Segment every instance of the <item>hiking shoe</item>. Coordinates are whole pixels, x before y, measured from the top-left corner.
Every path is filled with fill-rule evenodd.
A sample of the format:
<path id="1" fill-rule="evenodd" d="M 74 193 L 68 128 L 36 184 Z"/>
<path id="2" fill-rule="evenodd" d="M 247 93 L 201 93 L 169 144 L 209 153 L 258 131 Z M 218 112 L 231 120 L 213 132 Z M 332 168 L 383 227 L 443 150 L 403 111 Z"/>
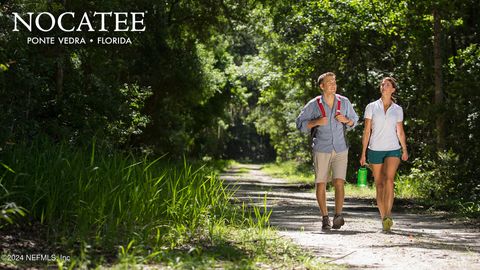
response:
<path id="1" fill-rule="evenodd" d="M 332 228 L 335 229 L 340 229 L 342 225 L 343 226 L 345 222 L 343 216 L 344 215 L 338 214 L 338 215 L 336 214 L 333 219 L 333 224 Z"/>
<path id="2" fill-rule="evenodd" d="M 323 216 L 322 219 L 322 230 L 329 230 L 331 229 L 331 225 L 330 221 L 329 216 Z"/>
<path id="3" fill-rule="evenodd" d="M 386 232 L 390 231 L 392 226 L 393 226 L 393 221 L 391 217 L 385 217 L 382 222 L 383 231 L 387 231 Z"/>

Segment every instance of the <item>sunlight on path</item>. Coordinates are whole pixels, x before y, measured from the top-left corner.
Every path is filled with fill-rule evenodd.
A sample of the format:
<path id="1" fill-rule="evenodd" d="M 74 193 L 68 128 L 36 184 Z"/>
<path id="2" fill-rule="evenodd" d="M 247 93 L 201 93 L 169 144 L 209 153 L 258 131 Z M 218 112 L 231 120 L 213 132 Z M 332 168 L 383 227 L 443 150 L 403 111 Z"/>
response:
<path id="1" fill-rule="evenodd" d="M 344 211 L 346 223 L 340 230 L 321 231 L 321 223 L 320 216 L 314 193 L 310 188 L 296 184 L 290 184 L 285 180 L 270 177 L 260 171 L 262 165 L 237 165 L 220 176 L 231 188 L 238 189 L 235 196 L 238 200 L 261 206 L 267 193 L 267 205 L 273 212 L 269 223 L 278 229 L 280 235 L 290 238 L 298 244 L 311 250 L 320 256 L 331 258 L 331 262 L 344 265 L 351 269 L 480 269 L 480 228 L 468 228 L 462 224 L 452 223 L 439 216 L 423 214 L 414 214 L 402 211 L 393 214 L 395 223 L 392 232 L 388 234 L 381 232 L 381 225 L 377 211 L 372 199 L 361 199 L 347 198 L 345 202 Z M 328 193 L 328 205 L 331 218 L 333 215 L 333 194 Z"/>

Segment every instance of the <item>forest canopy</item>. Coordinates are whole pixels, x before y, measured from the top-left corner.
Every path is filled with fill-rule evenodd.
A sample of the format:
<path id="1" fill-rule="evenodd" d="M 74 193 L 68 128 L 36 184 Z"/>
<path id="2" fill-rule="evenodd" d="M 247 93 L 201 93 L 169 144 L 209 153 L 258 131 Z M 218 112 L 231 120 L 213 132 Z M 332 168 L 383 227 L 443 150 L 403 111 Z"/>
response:
<path id="1" fill-rule="evenodd" d="M 0 141 L 2 149 L 43 138 L 79 146 L 91 143 L 92 138 L 108 149 L 130 150 L 197 158 L 232 158 L 259 161 L 274 160 L 295 160 L 301 163 L 310 163 L 310 138 L 296 131 L 294 120 L 305 102 L 320 94 L 316 79 L 322 73 L 332 71 L 336 73 L 340 93 L 351 100 L 357 113 L 362 117 L 365 106 L 379 97 L 378 84 L 383 76 L 394 76 L 399 84 L 398 101 L 405 111 L 405 127 L 411 159 L 402 169 L 402 173 L 422 183 L 425 194 L 439 201 L 448 199 L 464 204 L 479 201 L 480 187 L 480 130 L 478 126 L 480 103 L 478 76 L 480 72 L 480 7 L 476 0 L 456 1 L 436 0 L 414 1 L 410 0 L 396 1 L 375 0 L 361 1 L 256 1 L 252 0 L 192 1 L 127 1 L 117 0 L 95 1 L 44 1 L 6 0 L 0 6 L 0 106 Z M 45 11 L 51 14 L 89 14 L 93 12 L 142 12 L 142 18 L 132 17 L 124 24 L 141 31 L 118 31 L 115 36 L 131 39 L 131 44 L 116 45 L 74 44 L 32 45 L 25 42 L 31 36 L 63 37 L 71 33 L 55 27 L 45 34 L 47 15 L 41 16 L 42 29 L 14 31 L 15 14 L 37 14 Z M 349 169 L 350 176 L 358 167 L 362 124 L 348 135 L 351 146 Z M 88 39 L 113 35 L 107 31 L 82 31 L 74 35 Z M 106 20 L 104 28 L 114 27 L 115 21 Z M 87 30 L 91 27 L 85 22 L 75 29 Z M 91 28 L 103 29 L 102 22 L 92 23 Z M 135 18 L 142 21 L 142 25 L 134 23 Z"/>

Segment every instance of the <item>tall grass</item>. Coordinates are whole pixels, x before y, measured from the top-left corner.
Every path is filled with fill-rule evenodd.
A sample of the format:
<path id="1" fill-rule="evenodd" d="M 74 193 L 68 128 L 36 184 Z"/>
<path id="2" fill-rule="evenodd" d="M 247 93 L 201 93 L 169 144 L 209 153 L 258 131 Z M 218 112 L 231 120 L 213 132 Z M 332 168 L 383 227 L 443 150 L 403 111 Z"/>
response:
<path id="1" fill-rule="evenodd" d="M 32 240 L 43 250 L 21 246 L 11 246 L 7 253 L 54 253 L 70 256 L 71 260 L 58 259 L 54 262 L 0 261 L 2 265 L 22 268 L 55 266 L 59 269 L 90 269 L 99 266 L 110 266 L 126 269 L 142 268 L 144 264 L 154 263 L 160 267 L 201 269 L 224 268 L 235 269 L 239 268 L 252 269 L 259 265 L 269 265 L 275 269 L 291 269 L 300 265 L 313 269 L 322 268 L 322 263 L 313 256 L 276 236 L 269 226 L 269 218 L 272 212 L 267 206 L 265 197 L 263 207 L 232 204 L 232 189 L 227 189 L 213 171 L 226 164 L 215 163 L 205 166 L 191 165 L 185 161 L 180 164 L 169 162 L 164 158 L 147 156 L 138 157 L 132 154 L 107 151 L 93 145 L 83 148 L 73 147 L 66 143 L 54 144 L 47 141 L 38 141 L 29 145 L 16 145 L 0 151 L 0 206 L 13 201 L 22 212 L 8 212 L 8 220 L 0 220 L 0 224 L 19 222 L 22 213 L 28 216 L 17 224 L 25 228 L 24 232 L 43 235 Z M 48 246 L 52 250 L 44 250 Z"/>
<path id="2" fill-rule="evenodd" d="M 139 158 L 131 154 L 104 151 L 96 148 L 94 144 L 87 148 L 74 148 L 65 143 L 55 144 L 44 141 L 26 145 L 19 145 L 3 151 L 1 161 L 12 169 L 3 171 L 2 187 L 9 192 L 2 197 L 3 202 L 12 201 L 27 209 L 30 218 L 48 226 L 48 240 L 68 246 L 86 243 L 97 246 L 106 251 L 112 250 L 119 246 L 127 246 L 133 242 L 155 249 L 176 247 L 195 239 L 208 238 L 208 233 L 215 224 L 225 222 L 233 218 L 228 202 L 230 195 L 217 177 L 203 167 L 195 168 L 186 163 L 174 165 L 161 158 L 153 158 L 146 156 Z"/>

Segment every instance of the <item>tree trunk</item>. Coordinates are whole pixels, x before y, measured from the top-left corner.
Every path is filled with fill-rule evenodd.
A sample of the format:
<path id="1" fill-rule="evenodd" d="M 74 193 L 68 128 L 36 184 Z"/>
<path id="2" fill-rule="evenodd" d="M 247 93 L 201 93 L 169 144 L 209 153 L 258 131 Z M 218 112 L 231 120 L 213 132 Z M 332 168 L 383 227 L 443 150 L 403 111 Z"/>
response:
<path id="1" fill-rule="evenodd" d="M 434 91 L 435 89 L 434 101 L 435 107 L 439 109 L 436 114 L 437 148 L 439 150 L 443 150 L 445 146 L 445 123 L 443 109 L 443 102 L 444 98 L 442 76 L 442 54 L 441 35 L 442 37 L 441 19 L 437 8 L 434 8 L 433 12 L 434 26 Z"/>

